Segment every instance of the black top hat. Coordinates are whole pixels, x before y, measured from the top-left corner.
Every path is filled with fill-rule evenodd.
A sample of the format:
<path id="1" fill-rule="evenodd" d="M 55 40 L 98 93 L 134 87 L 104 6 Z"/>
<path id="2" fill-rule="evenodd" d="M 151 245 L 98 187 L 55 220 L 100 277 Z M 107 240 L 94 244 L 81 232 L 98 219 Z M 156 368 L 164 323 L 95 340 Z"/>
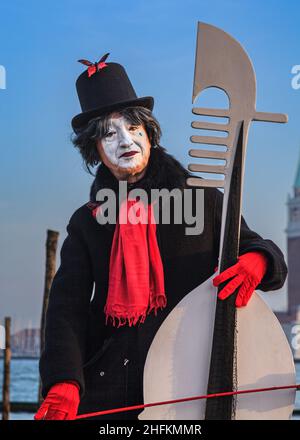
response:
<path id="1" fill-rule="evenodd" d="M 72 118 L 72 127 L 75 133 L 92 119 L 107 113 L 130 106 L 144 106 L 152 111 L 154 104 L 154 98 L 149 96 L 138 98 L 123 66 L 117 63 L 109 63 L 101 62 L 93 64 L 85 60 L 79 60 L 90 67 L 79 76 L 76 82 L 76 87 L 82 111 L 83 112 Z"/>

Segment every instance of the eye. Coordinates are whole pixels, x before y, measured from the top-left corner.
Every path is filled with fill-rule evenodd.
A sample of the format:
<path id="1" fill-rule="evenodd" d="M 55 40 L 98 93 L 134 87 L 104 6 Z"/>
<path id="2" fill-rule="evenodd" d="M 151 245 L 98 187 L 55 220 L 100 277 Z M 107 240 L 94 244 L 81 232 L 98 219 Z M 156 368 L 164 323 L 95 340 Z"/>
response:
<path id="1" fill-rule="evenodd" d="M 129 130 L 132 131 L 134 131 L 138 129 L 138 126 L 132 126 L 134 125 L 130 126 Z"/>
<path id="2" fill-rule="evenodd" d="M 115 131 L 111 131 L 107 133 L 104 135 L 104 138 L 111 138 L 116 132 Z"/>

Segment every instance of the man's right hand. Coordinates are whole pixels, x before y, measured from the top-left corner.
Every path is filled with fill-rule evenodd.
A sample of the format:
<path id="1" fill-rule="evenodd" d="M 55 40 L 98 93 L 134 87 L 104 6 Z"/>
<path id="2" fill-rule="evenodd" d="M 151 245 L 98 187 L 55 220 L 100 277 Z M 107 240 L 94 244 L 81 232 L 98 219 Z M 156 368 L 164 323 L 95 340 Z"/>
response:
<path id="1" fill-rule="evenodd" d="M 77 382 L 71 381 L 66 381 L 68 382 L 58 383 L 51 387 L 45 399 L 37 412 L 34 417 L 35 420 L 74 420 L 76 417 L 78 408 L 80 401 L 80 397 L 79 392 L 80 388 Z"/>

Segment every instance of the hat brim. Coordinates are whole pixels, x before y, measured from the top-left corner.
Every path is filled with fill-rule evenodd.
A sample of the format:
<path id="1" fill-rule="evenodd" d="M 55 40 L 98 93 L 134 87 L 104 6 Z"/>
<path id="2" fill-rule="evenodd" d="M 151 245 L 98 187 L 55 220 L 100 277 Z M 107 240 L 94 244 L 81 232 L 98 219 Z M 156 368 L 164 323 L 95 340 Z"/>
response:
<path id="1" fill-rule="evenodd" d="M 118 102 L 113 104 L 109 106 L 100 107 L 96 109 L 91 110 L 79 114 L 74 117 L 71 122 L 72 127 L 75 133 L 85 126 L 90 120 L 94 118 L 105 114 L 110 113 L 115 110 L 120 110 L 127 107 L 132 106 L 140 106 L 145 107 L 152 111 L 154 106 L 154 97 L 147 97 L 137 98 L 137 99 Z"/>

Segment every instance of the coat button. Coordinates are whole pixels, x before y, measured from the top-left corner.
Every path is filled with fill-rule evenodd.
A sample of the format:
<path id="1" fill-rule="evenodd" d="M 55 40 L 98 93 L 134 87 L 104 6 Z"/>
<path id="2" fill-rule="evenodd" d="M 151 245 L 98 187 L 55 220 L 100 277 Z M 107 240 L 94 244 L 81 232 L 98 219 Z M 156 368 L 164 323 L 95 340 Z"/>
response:
<path id="1" fill-rule="evenodd" d="M 100 374 L 100 376 L 104 376 L 105 372 L 104 374 L 104 371 L 101 371 Z"/>
<path id="2" fill-rule="evenodd" d="M 129 361 L 130 360 L 125 358 L 123 364 L 125 367 Z"/>

